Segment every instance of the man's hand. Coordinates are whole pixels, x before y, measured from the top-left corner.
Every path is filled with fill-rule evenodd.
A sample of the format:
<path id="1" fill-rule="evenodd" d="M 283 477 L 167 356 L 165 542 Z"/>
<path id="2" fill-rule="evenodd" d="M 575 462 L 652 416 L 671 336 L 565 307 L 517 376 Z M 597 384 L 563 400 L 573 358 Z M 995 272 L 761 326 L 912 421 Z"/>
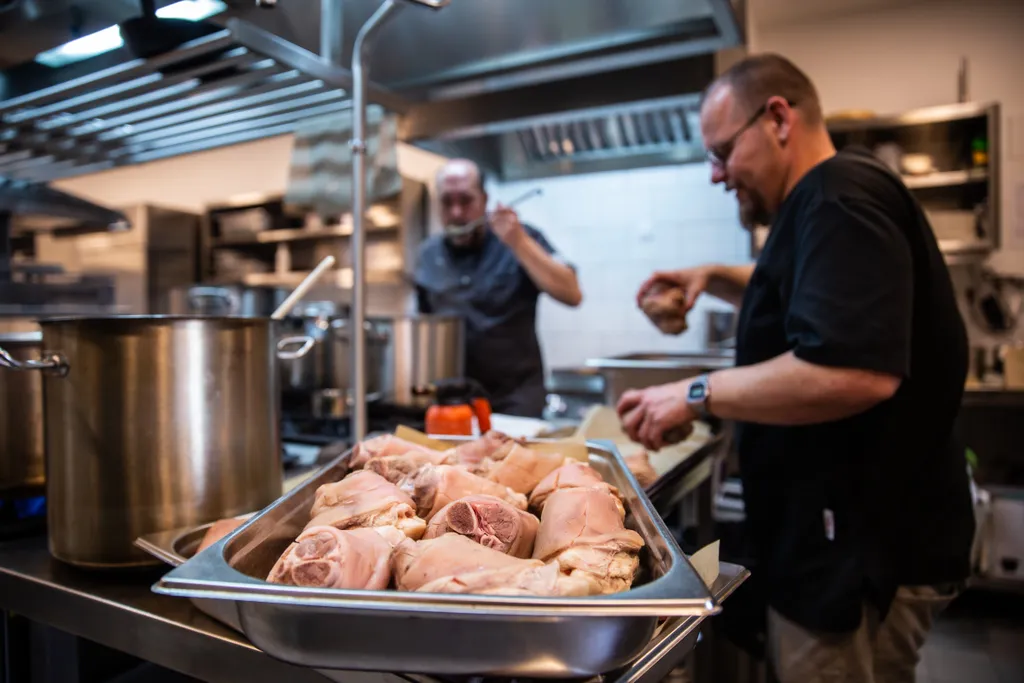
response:
<path id="1" fill-rule="evenodd" d="M 684 316 L 692 309 L 700 295 L 707 290 L 713 267 L 709 266 L 700 266 L 694 268 L 672 271 L 660 271 L 655 273 L 642 284 L 637 295 L 637 305 L 640 306 L 642 301 L 649 291 L 656 285 L 660 284 L 670 287 L 678 287 L 683 291 L 685 298 L 684 306 L 679 312 L 679 316 Z"/>
<path id="2" fill-rule="evenodd" d="M 692 423 L 698 416 L 687 403 L 686 398 L 688 392 L 689 380 L 625 392 L 618 403 L 617 411 L 623 425 L 624 430 L 630 439 L 641 444 L 649 450 L 656 451 L 666 446 L 684 440 L 692 430 Z"/>
<path id="3" fill-rule="evenodd" d="M 489 223 L 492 231 L 509 249 L 514 249 L 526 238 L 527 234 L 514 210 L 499 203 L 490 217 Z"/>

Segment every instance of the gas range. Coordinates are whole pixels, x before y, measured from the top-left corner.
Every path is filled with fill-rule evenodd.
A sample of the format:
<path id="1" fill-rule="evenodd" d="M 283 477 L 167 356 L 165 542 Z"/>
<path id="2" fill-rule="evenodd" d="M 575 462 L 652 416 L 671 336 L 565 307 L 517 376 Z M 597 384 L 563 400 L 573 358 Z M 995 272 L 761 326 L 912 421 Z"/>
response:
<path id="1" fill-rule="evenodd" d="M 305 467 L 324 464 L 353 446 L 351 431 L 351 420 L 349 416 L 315 416 L 307 409 L 291 407 L 286 404 L 282 413 L 281 436 L 283 448 L 283 459 L 286 469 L 291 466 Z M 425 408 L 404 406 L 384 401 L 376 401 L 368 404 L 367 435 L 393 432 L 400 424 L 421 431 L 425 429 Z"/>

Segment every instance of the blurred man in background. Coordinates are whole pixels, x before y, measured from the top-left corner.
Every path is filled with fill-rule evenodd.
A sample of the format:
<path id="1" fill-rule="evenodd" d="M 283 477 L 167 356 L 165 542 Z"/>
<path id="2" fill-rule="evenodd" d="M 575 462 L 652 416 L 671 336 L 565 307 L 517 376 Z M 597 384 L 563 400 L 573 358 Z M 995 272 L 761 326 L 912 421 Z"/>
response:
<path id="1" fill-rule="evenodd" d="M 566 263 L 538 230 L 521 222 L 514 211 L 499 204 L 490 215 L 487 211 L 487 196 L 480 168 L 470 160 L 458 159 L 449 161 L 436 176 L 444 232 L 426 239 L 417 257 L 414 274 L 420 313 L 461 316 L 466 322 L 466 375 L 479 382 L 488 393 L 494 412 L 540 418 L 546 403 L 543 360 L 536 332 L 537 302 L 541 292 L 573 308 L 581 303 L 582 296 L 574 268 Z"/>

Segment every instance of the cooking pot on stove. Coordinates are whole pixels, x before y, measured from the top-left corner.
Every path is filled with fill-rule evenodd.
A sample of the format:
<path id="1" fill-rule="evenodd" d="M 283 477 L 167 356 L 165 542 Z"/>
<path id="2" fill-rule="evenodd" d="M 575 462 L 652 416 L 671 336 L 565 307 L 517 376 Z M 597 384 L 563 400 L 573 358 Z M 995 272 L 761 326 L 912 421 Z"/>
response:
<path id="1" fill-rule="evenodd" d="M 10 492 L 41 492 L 44 484 L 44 455 L 42 379 L 36 372 L 0 372 L 0 495 Z M 0 333 L 0 354 L 6 354 L 13 363 L 39 358 L 42 344 L 42 334 L 38 330 L 32 331 Z"/>
<path id="2" fill-rule="evenodd" d="M 342 396 L 352 386 L 350 321 L 346 310 L 342 310 L 340 316 L 333 302 L 314 302 L 305 306 L 287 321 L 290 331 L 314 339 L 317 343 L 302 357 L 280 361 L 281 385 L 287 391 L 310 393 L 316 405 L 317 396 Z M 388 334 L 380 328 L 380 323 L 374 319 L 364 321 L 364 333 L 366 337 L 366 390 L 369 397 L 379 395 L 383 382 L 385 355 L 389 340 Z"/>
<path id="3" fill-rule="evenodd" d="M 310 349 L 312 339 L 287 338 L 275 343 L 274 324 L 269 318 L 161 316 L 49 318 L 38 323 L 42 331 L 42 353 L 0 353 L 0 365 L 23 372 L 3 372 L 3 379 L 30 377 L 42 380 L 44 427 L 46 431 L 46 484 L 50 553 L 59 560 L 83 567 L 114 567 L 149 564 L 153 559 L 132 545 L 138 536 L 202 523 L 260 509 L 282 495 L 282 479 L 276 356 L 296 356 Z"/>
<path id="4" fill-rule="evenodd" d="M 463 318 L 455 316 L 433 315 L 406 315 L 372 319 L 378 329 L 387 335 L 388 341 L 384 362 L 383 395 L 400 405 L 426 407 L 432 403 L 433 385 L 437 381 L 455 377 L 462 377 L 465 373 L 465 330 Z"/>
<path id="5" fill-rule="evenodd" d="M 169 313 L 177 315 L 254 316 L 259 317 L 269 317 L 292 291 L 288 288 L 271 286 L 252 286 L 235 284 L 215 285 L 204 285 L 196 284 L 172 289 L 169 296 Z"/>

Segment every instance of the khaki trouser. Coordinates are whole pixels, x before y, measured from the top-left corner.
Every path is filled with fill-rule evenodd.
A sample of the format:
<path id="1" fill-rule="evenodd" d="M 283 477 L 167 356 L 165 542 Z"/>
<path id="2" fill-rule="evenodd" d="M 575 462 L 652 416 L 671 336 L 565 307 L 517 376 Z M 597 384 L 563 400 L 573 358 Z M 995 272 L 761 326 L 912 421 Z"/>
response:
<path id="1" fill-rule="evenodd" d="M 949 585 L 940 587 L 924 586 L 900 587 L 885 620 L 879 624 L 878 612 L 874 607 L 866 606 L 860 627 L 855 632 L 839 634 L 812 632 L 790 621 L 770 608 L 768 618 L 768 654 L 779 683 L 914 683 L 919 651 L 937 616 L 958 594 L 958 586 Z"/>

